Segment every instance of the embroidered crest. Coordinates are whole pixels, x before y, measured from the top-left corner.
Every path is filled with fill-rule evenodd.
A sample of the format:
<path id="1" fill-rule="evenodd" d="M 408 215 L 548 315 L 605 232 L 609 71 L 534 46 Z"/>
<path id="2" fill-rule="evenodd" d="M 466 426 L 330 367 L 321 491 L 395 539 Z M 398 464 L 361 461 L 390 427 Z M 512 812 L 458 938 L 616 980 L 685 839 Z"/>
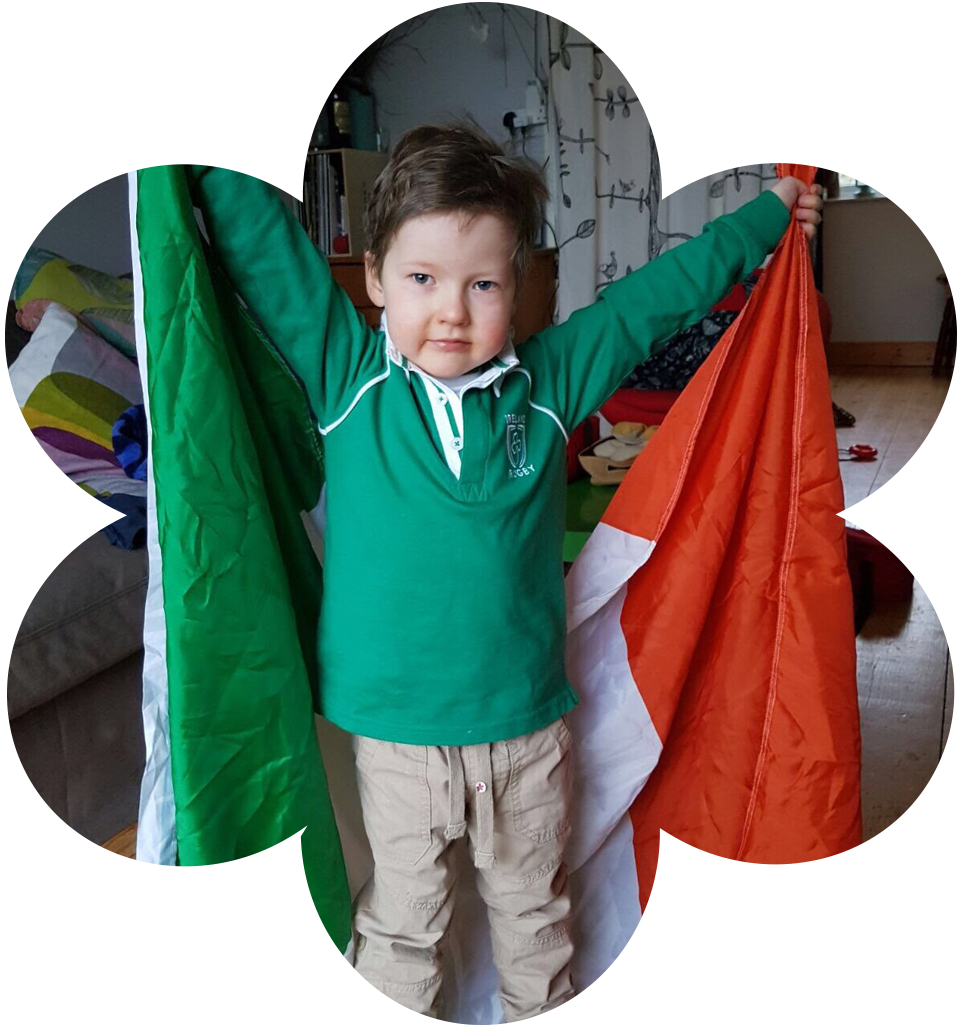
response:
<path id="1" fill-rule="evenodd" d="M 508 456 L 511 468 L 516 469 L 523 466 L 527 457 L 526 427 L 523 420 L 515 422 L 508 421 L 506 429 L 506 440 Z M 522 420 L 524 416 L 519 416 Z"/>
<path id="2" fill-rule="evenodd" d="M 508 471 L 508 478 L 514 479 L 530 475 L 535 471 L 533 464 L 525 464 L 527 458 L 526 415 L 505 414 L 506 426 L 505 437 L 509 464 Z"/>

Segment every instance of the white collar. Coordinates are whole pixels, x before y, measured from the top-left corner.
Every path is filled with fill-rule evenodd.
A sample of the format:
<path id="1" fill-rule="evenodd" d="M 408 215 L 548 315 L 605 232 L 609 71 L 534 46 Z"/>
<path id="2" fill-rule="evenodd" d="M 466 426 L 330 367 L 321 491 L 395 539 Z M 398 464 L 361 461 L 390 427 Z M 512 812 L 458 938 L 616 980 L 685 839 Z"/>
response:
<path id="1" fill-rule="evenodd" d="M 482 388 L 497 382 L 504 374 L 519 364 L 513 344 L 513 328 L 511 328 L 503 347 L 489 362 L 490 367 L 479 366 L 474 377 L 458 385 L 460 392 L 468 386 Z M 409 380 L 411 371 L 417 372 L 420 376 L 444 385 L 444 380 L 431 375 L 405 357 L 399 352 L 391 339 L 388 329 L 386 311 L 382 311 L 380 327 L 384 334 L 388 359 L 403 369 Z"/>

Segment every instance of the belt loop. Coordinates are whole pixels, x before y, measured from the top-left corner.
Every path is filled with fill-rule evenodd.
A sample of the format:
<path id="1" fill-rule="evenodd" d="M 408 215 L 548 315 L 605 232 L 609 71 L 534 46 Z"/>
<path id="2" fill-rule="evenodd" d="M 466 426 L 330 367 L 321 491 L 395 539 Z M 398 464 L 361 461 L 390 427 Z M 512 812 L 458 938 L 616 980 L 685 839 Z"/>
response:
<path id="1" fill-rule="evenodd" d="M 463 763 L 458 747 L 448 747 L 443 748 L 447 761 L 449 773 L 450 796 L 449 807 L 449 819 L 445 831 L 445 839 L 450 840 L 461 837 L 465 834 L 466 829 L 465 810 L 465 784 Z"/>
<path id="2" fill-rule="evenodd" d="M 493 802 L 494 791 L 491 752 L 493 744 L 484 744 L 478 746 L 476 751 L 479 759 L 479 773 L 485 788 L 476 790 L 475 797 L 478 825 L 478 835 L 474 858 L 475 868 L 489 868 L 494 864 L 495 858 L 493 850 L 493 821 L 494 817 Z"/>

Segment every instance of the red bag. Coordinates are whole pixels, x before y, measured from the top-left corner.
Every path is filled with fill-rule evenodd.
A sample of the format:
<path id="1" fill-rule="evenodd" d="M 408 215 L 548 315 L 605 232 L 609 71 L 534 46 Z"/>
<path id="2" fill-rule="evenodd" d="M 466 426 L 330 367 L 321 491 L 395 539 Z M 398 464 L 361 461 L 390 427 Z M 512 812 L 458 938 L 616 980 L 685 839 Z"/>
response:
<path id="1" fill-rule="evenodd" d="M 648 390 L 620 389 L 601 407 L 601 413 L 612 425 L 622 421 L 638 422 L 648 425 L 660 425 L 681 393 L 675 390 Z"/>
<path id="2" fill-rule="evenodd" d="M 882 526 L 876 529 L 848 529 L 848 565 L 852 582 L 861 584 L 857 592 L 871 600 L 896 603 L 910 599 L 915 587 L 915 566 L 921 559 L 925 549 L 922 545 L 915 549 L 908 534 L 890 526 Z"/>

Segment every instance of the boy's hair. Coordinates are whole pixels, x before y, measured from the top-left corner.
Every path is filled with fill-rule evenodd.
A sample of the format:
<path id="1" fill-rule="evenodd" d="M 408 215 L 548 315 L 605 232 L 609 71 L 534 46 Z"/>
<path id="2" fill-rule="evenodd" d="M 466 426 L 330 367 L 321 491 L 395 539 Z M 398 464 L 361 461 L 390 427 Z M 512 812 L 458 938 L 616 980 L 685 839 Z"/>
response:
<path id="1" fill-rule="evenodd" d="M 374 182 L 366 211 L 367 249 L 372 253 L 375 273 L 381 274 L 384 257 L 397 231 L 407 219 L 428 213 L 462 211 L 470 217 L 484 212 L 502 216 L 515 231 L 516 245 L 511 257 L 518 283 L 529 267 L 532 251 L 539 239 L 542 219 L 541 204 L 550 197 L 539 168 L 531 161 L 506 156 L 500 146 L 474 122 L 465 120 L 442 125 L 421 126 L 405 132 L 394 144 L 388 161 Z"/>

